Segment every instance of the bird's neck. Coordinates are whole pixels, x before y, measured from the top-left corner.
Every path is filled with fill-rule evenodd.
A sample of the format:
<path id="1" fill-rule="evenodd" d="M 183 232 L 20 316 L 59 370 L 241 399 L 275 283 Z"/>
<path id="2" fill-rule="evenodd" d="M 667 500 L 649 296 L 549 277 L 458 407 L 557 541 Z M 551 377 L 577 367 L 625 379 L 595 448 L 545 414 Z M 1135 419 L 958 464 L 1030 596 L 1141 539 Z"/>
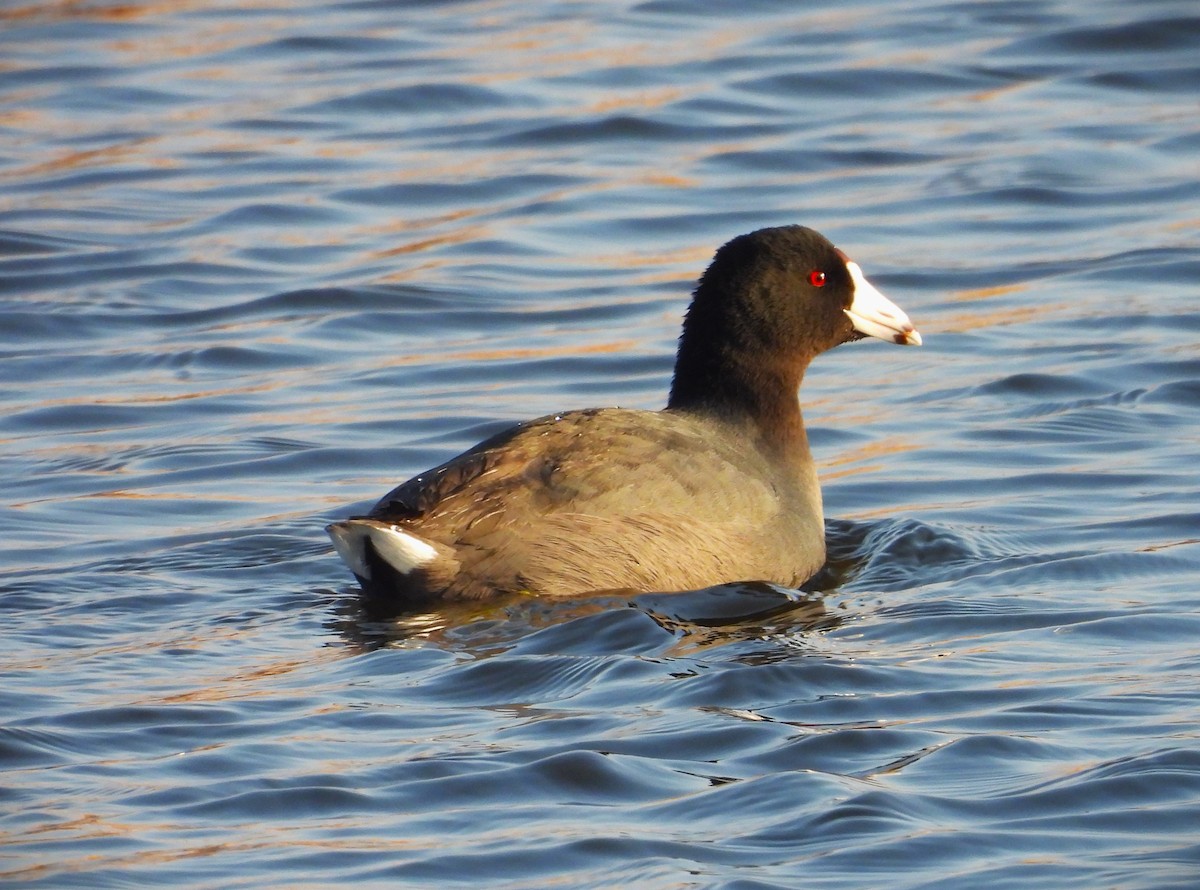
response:
<path id="1" fill-rule="evenodd" d="M 798 398 L 798 392 L 807 363 L 792 356 L 782 359 L 713 337 L 694 337 L 686 327 L 678 353 L 668 408 L 710 416 L 751 428 L 763 444 L 795 458 L 808 455 L 808 445 Z"/>

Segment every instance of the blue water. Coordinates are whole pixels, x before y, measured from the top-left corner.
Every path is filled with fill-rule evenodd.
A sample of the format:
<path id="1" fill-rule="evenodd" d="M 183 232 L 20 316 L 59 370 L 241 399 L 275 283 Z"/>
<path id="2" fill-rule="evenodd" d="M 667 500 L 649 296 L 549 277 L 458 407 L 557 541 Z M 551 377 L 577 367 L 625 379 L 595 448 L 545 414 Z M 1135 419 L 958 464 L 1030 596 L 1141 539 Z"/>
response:
<path id="1" fill-rule="evenodd" d="M 255 887 L 1188 888 L 1200 885 L 1200 216 L 1200 17 L 1190 2 L 595 2 L 143 2 L 6 4 L 0 14 L 0 882 L 9 887 Z M 796 222 L 824 231 L 916 322 L 923 348 L 854 343 L 819 358 L 802 395 L 825 491 L 831 565 L 805 594 L 735 586 L 683 595 L 486 604 L 385 620 L 366 614 L 321 528 L 510 421 L 588 405 L 661 406 L 690 286 L 720 242 L 756 227 Z"/>

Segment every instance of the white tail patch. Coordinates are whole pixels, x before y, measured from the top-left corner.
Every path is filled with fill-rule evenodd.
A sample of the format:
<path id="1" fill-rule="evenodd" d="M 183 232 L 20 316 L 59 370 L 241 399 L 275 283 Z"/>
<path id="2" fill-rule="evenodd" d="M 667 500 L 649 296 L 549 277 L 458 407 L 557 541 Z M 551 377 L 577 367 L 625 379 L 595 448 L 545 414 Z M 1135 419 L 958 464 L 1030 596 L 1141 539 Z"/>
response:
<path id="1" fill-rule="evenodd" d="M 371 575 L 366 556 L 366 541 L 370 541 L 379 556 L 401 574 L 407 574 L 416 568 L 433 561 L 439 554 L 434 547 L 422 540 L 401 530 L 395 525 L 375 520 L 347 520 L 329 525 L 326 530 L 330 535 L 337 553 L 356 575 L 369 579 Z"/>

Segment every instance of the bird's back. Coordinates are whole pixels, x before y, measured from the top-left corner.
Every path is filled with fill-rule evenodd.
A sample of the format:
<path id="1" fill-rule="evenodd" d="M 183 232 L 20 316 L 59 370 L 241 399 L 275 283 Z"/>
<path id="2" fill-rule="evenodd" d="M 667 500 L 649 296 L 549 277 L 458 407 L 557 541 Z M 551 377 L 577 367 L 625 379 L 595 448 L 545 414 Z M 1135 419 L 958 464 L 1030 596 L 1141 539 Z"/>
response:
<path id="1" fill-rule="evenodd" d="M 545 417 L 510 428 L 448 462 L 402 484 L 379 501 L 367 518 L 392 525 L 456 556 L 458 567 L 442 597 L 476 597 L 509 590 L 564 595 L 600 589 L 681 589 L 734 580 L 760 579 L 799 584 L 818 570 L 824 559 L 823 524 L 815 475 L 796 468 L 811 465 L 808 459 L 782 462 L 762 452 L 753 437 L 735 426 L 682 412 L 593 409 Z"/>

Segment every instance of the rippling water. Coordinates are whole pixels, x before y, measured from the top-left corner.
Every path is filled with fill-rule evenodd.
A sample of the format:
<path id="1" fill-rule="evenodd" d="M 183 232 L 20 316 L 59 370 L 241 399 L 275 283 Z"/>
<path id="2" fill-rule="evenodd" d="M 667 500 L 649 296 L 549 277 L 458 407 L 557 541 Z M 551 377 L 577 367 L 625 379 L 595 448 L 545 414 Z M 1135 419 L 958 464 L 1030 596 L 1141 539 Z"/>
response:
<path id="1" fill-rule="evenodd" d="M 0 12 L 0 433 L 3 653 L 0 657 L 0 880 L 8 886 L 821 887 L 1195 887 L 1200 879 L 1200 527 L 1195 466 L 1200 433 L 1199 19 L 1193 2 L 745 3 L 189 2 L 7 4 Z M 665 398 L 677 329 L 691 283 L 718 244 L 745 230 L 792 221 L 824 230 L 912 315 L 927 340 L 919 351 L 861 343 L 821 357 L 802 393 L 825 488 L 832 561 L 819 589 L 802 594 L 739 585 L 676 596 L 492 604 L 383 621 L 363 613 L 321 527 L 511 420 L 587 405 L 659 406 Z"/>

